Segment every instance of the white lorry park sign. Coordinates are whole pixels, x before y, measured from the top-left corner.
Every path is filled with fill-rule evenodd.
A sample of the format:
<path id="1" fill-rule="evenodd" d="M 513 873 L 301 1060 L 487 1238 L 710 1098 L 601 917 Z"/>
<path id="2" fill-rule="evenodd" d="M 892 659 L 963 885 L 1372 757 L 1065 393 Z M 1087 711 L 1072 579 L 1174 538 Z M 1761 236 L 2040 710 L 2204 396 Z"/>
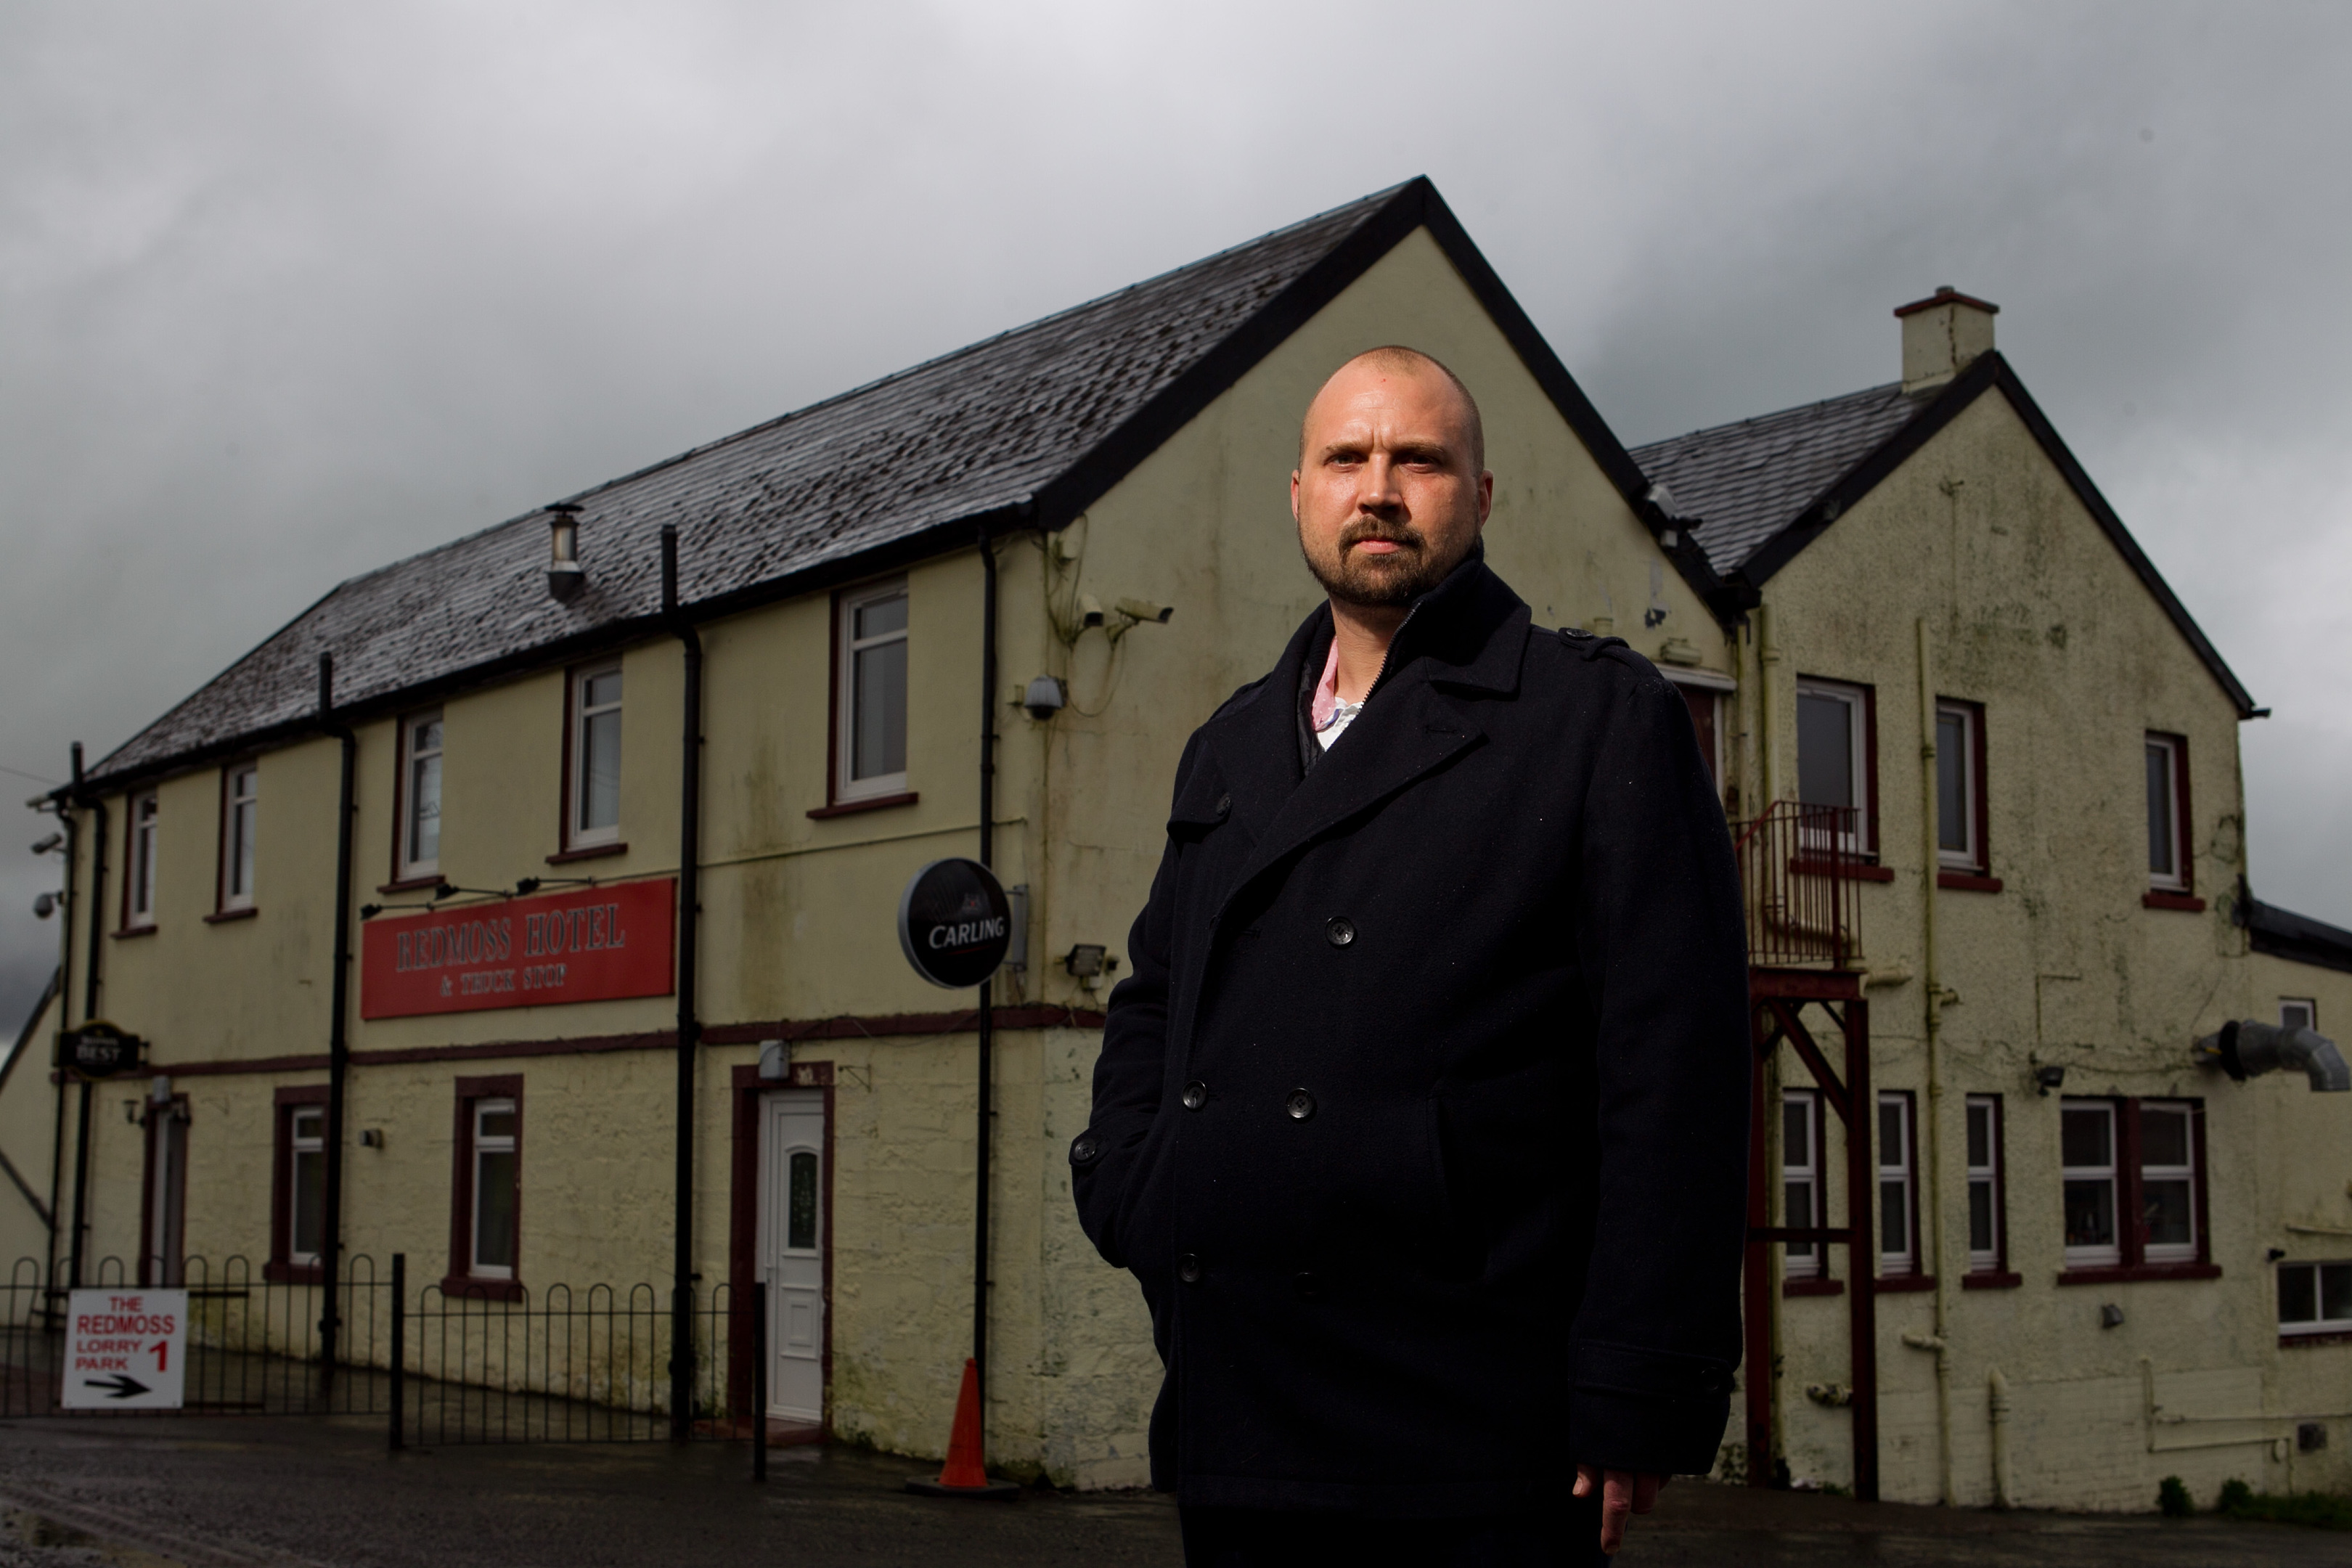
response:
<path id="1" fill-rule="evenodd" d="M 184 1402 L 188 1292 L 184 1289 L 103 1289 L 71 1291 L 61 1404 L 66 1408 L 118 1409 L 177 1409 Z"/>

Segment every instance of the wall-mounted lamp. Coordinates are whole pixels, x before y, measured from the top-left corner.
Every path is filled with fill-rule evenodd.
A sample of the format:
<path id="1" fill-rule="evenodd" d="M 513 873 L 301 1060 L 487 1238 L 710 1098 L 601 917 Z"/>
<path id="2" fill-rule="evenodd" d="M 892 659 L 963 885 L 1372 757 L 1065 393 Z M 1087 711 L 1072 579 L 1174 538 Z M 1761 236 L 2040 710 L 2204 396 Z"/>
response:
<path id="1" fill-rule="evenodd" d="M 2112 1329 L 2122 1326 L 2126 1321 L 2125 1312 L 2119 1305 L 2113 1303 L 2105 1303 L 2098 1309 L 2102 1328 Z"/>
<path id="2" fill-rule="evenodd" d="M 1104 973 L 1107 964 L 1107 949 L 1103 944 L 1075 944 L 1064 959 L 1065 969 L 1073 977 L 1087 981 Z"/>
<path id="3" fill-rule="evenodd" d="M 1066 705 L 1066 692 L 1063 684 L 1058 679 L 1049 675 L 1041 675 L 1027 684 L 1022 699 L 1022 705 L 1032 719 L 1042 722 L 1049 720 Z"/>
<path id="4" fill-rule="evenodd" d="M 37 895 L 32 906 L 37 919 L 46 920 L 51 917 L 58 906 L 59 900 L 58 895 L 46 891 Z"/>
<path id="5" fill-rule="evenodd" d="M 362 1129 L 359 1135 L 359 1142 L 362 1147 L 380 1149 L 383 1148 L 385 1143 L 384 1134 L 382 1129 Z"/>
<path id="6" fill-rule="evenodd" d="M 562 502 L 546 507 L 551 527 L 551 558 L 547 577 L 550 595 L 560 601 L 569 602 L 584 588 L 585 579 L 578 551 L 578 514 L 582 509 L 577 503 Z"/>
<path id="7" fill-rule="evenodd" d="M 2052 1065 L 2036 1067 L 2033 1072 L 2033 1078 L 2039 1097 L 2046 1097 L 2053 1090 L 2061 1088 L 2064 1081 L 2066 1070 L 2063 1066 Z"/>

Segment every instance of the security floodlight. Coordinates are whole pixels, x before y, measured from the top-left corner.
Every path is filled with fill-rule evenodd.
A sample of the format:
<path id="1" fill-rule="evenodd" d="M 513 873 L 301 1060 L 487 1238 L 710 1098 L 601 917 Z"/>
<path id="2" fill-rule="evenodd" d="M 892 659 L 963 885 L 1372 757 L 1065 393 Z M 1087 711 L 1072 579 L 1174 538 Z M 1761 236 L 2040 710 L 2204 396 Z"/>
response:
<path id="1" fill-rule="evenodd" d="M 1040 675 L 1028 683 L 1021 703 L 1031 718 L 1042 722 L 1049 720 L 1066 705 L 1066 695 L 1062 681 L 1049 675 Z"/>
<path id="2" fill-rule="evenodd" d="M 32 853 L 38 855 L 49 853 L 61 848 L 64 843 L 64 835 L 60 832 L 52 832 L 33 844 L 30 847 Z"/>

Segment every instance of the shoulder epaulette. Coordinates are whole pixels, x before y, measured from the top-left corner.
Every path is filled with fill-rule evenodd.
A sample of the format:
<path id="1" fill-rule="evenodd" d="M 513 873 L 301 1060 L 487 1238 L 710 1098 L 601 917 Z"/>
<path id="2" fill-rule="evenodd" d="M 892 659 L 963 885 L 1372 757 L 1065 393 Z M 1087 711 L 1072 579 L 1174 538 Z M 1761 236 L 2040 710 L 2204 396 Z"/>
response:
<path id="1" fill-rule="evenodd" d="M 1584 658 L 1591 660 L 1610 647 L 1630 647 L 1624 639 L 1614 636 L 1600 637 L 1581 629 L 1564 626 L 1559 629 L 1558 635 L 1563 644 L 1580 652 Z"/>

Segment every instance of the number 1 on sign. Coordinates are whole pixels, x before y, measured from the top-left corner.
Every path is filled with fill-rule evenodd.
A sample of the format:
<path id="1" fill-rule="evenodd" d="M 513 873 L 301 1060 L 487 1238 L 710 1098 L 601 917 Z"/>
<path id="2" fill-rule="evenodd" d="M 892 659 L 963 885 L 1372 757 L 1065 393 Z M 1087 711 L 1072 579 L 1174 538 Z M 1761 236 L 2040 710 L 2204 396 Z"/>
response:
<path id="1" fill-rule="evenodd" d="M 166 1339 L 158 1342 L 150 1348 L 157 1362 L 156 1371 L 160 1373 L 168 1372 L 168 1356 L 170 1342 Z"/>

